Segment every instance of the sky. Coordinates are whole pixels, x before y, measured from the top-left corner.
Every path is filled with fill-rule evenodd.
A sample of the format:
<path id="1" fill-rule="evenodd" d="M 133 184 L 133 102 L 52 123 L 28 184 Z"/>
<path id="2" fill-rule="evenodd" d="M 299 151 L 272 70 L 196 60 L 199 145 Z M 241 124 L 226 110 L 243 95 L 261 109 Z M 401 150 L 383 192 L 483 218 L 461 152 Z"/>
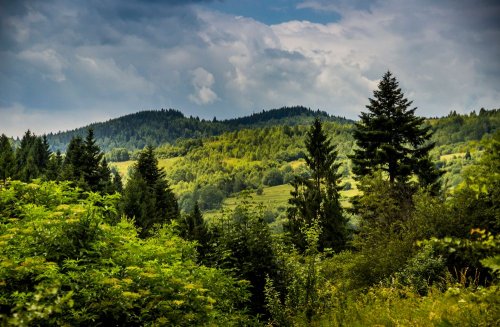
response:
<path id="1" fill-rule="evenodd" d="M 143 110 L 174 108 L 185 114 L 207 119 L 225 119 L 283 106 L 301 105 L 356 120 L 384 74 L 389 70 L 396 76 L 405 95 L 418 108 L 416 114 L 423 116 L 444 116 L 452 110 L 462 113 L 500 107 L 500 1 L 432 0 L 383 0 L 378 1 L 346 0 L 145 0 L 20 0 L 16 1 L 0 0 L 0 132 L 10 136 L 20 136 L 28 129 L 38 134 L 63 131 Z"/>

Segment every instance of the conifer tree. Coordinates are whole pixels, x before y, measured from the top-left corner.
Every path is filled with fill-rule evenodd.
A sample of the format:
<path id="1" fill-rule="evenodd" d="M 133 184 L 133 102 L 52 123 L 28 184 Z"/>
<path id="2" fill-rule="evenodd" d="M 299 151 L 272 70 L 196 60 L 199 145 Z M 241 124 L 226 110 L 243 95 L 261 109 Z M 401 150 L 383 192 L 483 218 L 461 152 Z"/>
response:
<path id="1" fill-rule="evenodd" d="M 431 163 L 429 157 L 429 152 L 435 144 L 427 141 L 431 138 L 430 127 L 422 127 L 423 118 L 415 116 L 416 107 L 412 108 L 412 101 L 406 99 L 395 77 L 388 71 L 383 77 L 379 84 L 378 89 L 373 92 L 374 97 L 369 99 L 368 112 L 361 112 L 360 121 L 356 124 L 354 135 L 358 148 L 354 150 L 354 154 L 351 158 L 353 163 L 353 172 L 359 177 L 370 175 L 379 170 L 385 172 L 391 185 L 395 183 L 405 184 L 414 173 L 418 176 L 420 183 L 424 186 L 434 184 L 440 174 Z"/>
<path id="2" fill-rule="evenodd" d="M 137 225 L 141 228 L 141 234 L 143 237 L 148 236 L 152 228 L 156 224 L 162 224 L 178 217 L 179 211 L 177 201 L 165 177 L 165 172 L 158 167 L 158 162 L 154 154 L 152 146 L 147 146 L 139 155 L 138 161 L 135 165 L 124 191 L 124 210 L 126 215 L 130 217 L 134 217 Z"/>
<path id="3" fill-rule="evenodd" d="M 184 216 L 181 220 L 179 225 L 180 229 L 180 233 L 182 237 L 188 240 L 193 241 L 197 241 L 198 243 L 197 249 L 199 254 L 200 260 L 203 261 L 209 250 L 210 233 L 206 224 L 203 218 L 201 211 L 197 202 L 196 201 L 192 212 Z"/>
<path id="4" fill-rule="evenodd" d="M 340 205 L 340 197 L 339 192 L 342 187 L 338 184 L 342 176 L 338 171 L 340 164 L 336 163 L 337 152 L 324 132 L 320 120 L 316 118 L 307 134 L 305 143 L 307 151 L 305 159 L 311 174 L 311 179 L 296 177 L 292 183 L 293 189 L 289 202 L 292 206 L 288 212 L 289 221 L 286 228 L 290 235 L 293 243 L 300 249 L 304 250 L 306 246 L 306 241 L 304 233 L 305 228 L 310 228 L 316 221 L 321 228 L 319 244 L 320 249 L 329 248 L 340 250 L 345 247 L 347 239 L 347 222 Z"/>
<path id="5" fill-rule="evenodd" d="M 57 152 L 50 157 L 49 162 L 47 168 L 46 176 L 48 180 L 60 180 L 62 171 L 63 163 L 64 161 L 60 151 L 58 149 Z"/>
<path id="6" fill-rule="evenodd" d="M 14 173 L 15 161 L 14 151 L 11 144 L 9 139 L 6 135 L 2 134 L 0 137 L 0 180 L 4 182 L 4 184 L 8 177 L 12 177 L 13 173 Z"/>
<path id="7" fill-rule="evenodd" d="M 123 186 L 122 179 L 118 171 L 115 167 L 112 167 L 111 171 L 112 175 L 112 180 L 113 188 L 115 192 L 122 193 L 123 191 Z"/>
<path id="8" fill-rule="evenodd" d="M 71 139 L 66 152 L 62 169 L 61 178 L 63 180 L 68 180 L 77 182 L 83 179 L 81 168 L 82 166 L 83 168 L 84 154 L 83 140 L 80 136 L 76 136 Z"/>
<path id="9" fill-rule="evenodd" d="M 103 176 L 103 172 L 101 168 L 101 161 L 103 157 L 103 154 L 100 149 L 95 140 L 94 135 L 93 129 L 88 129 L 86 137 L 83 144 L 83 160 L 81 169 L 83 174 L 83 178 L 91 190 L 95 191 L 99 190 L 103 177 L 109 180 L 109 171 L 107 172 L 108 176 Z"/>
<path id="10" fill-rule="evenodd" d="M 36 135 L 29 130 L 24 133 L 19 149 L 16 152 L 16 178 L 17 178 L 23 181 L 28 182 L 35 178 L 39 177 L 41 173 L 39 165 L 38 155 L 41 147 L 36 147 L 39 140 Z"/>

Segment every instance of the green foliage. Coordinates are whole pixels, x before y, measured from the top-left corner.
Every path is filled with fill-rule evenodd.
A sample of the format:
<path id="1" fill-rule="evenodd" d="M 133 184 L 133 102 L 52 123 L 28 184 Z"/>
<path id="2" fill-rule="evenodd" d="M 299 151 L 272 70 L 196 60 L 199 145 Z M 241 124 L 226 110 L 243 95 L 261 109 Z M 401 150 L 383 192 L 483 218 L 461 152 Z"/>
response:
<path id="1" fill-rule="evenodd" d="M 16 152 L 16 166 L 15 177 L 23 181 L 28 182 L 32 180 L 43 176 L 47 167 L 51 153 L 46 138 L 39 137 L 32 133 L 28 130 L 21 140 L 20 146 Z"/>
<path id="2" fill-rule="evenodd" d="M 197 242 L 197 245 L 196 245 L 199 256 L 199 262 L 205 262 L 209 253 L 210 247 L 210 243 L 212 238 L 212 234 L 208 227 L 208 225 L 205 221 L 199 208 L 198 203 L 195 203 L 193 210 L 190 214 L 183 214 L 179 220 L 179 233 L 184 239 Z"/>
<path id="3" fill-rule="evenodd" d="M 85 141 L 78 136 L 71 139 L 64 161 L 61 167 L 59 162 L 61 159 L 56 156 L 51 164 L 51 175 L 56 175 L 57 171 L 61 171 L 57 175 L 55 179 L 60 180 L 66 180 L 73 181 L 78 186 L 87 190 L 108 193 L 112 193 L 116 191 L 111 182 L 111 172 L 108 166 L 105 158 L 99 147 L 96 143 L 93 130 L 89 128 Z"/>
<path id="4" fill-rule="evenodd" d="M 482 107 L 478 114 L 474 111 L 469 114 L 458 114 L 455 112 L 451 112 L 448 116 L 440 118 L 427 120 L 426 125 L 430 126 L 433 133 L 433 137 L 432 140 L 439 146 L 447 144 L 459 143 L 474 140 L 480 140 L 493 134 L 499 129 L 500 123 L 500 109 L 486 110 Z"/>
<path id="5" fill-rule="evenodd" d="M 370 111 L 361 113 L 360 122 L 355 124 L 354 136 L 358 147 L 351 158 L 353 162 L 353 171 L 359 177 L 373 174 L 376 170 L 383 170 L 387 175 L 390 182 L 406 183 L 413 174 L 418 174 L 422 186 L 433 184 L 440 175 L 429 161 L 428 155 L 434 144 L 426 142 L 431 138 L 430 127 L 421 127 L 425 119 L 414 116 L 416 108 L 411 109 L 412 101 L 408 101 L 404 96 L 395 77 L 388 71 L 379 83 L 378 90 L 373 91 L 374 97 L 366 107 Z"/>
<path id="6" fill-rule="evenodd" d="M 323 129 L 320 120 L 316 119 L 308 131 L 305 143 L 307 151 L 305 159 L 311 175 L 311 179 L 305 179 L 298 177 L 292 182 L 293 190 L 289 202 L 291 206 L 288 211 L 289 222 L 285 227 L 293 243 L 301 250 L 305 250 L 306 238 L 303 232 L 316 223 L 320 226 L 321 230 L 319 245 L 320 249 L 330 248 L 338 251 L 345 247 L 347 239 L 347 221 L 343 214 L 340 204 L 340 197 L 339 192 L 341 188 L 339 184 L 341 176 L 338 172 L 340 164 L 336 162 L 338 153 L 327 137 Z"/>
<path id="7" fill-rule="evenodd" d="M 324 279 L 322 275 L 322 265 L 321 263 L 323 256 L 318 250 L 321 232 L 319 225 L 315 223 L 303 231 L 306 238 L 307 246 L 304 254 L 300 254 L 294 249 L 287 249 L 283 244 L 279 242 L 275 244 L 279 267 L 281 280 L 277 281 L 267 277 L 265 290 L 267 307 L 270 313 L 270 318 L 269 320 L 271 325 L 285 326 L 302 325 L 309 324 L 320 315 L 325 313 L 325 311 L 331 304 L 331 298 L 332 294 L 328 280 Z"/>
<path id="8" fill-rule="evenodd" d="M 93 129 L 99 146 L 106 151 L 110 151 L 115 148 L 124 148 L 130 151 L 142 149 L 148 144 L 157 147 L 166 143 L 172 143 L 181 138 L 186 139 L 190 138 L 197 139 L 221 134 L 225 132 L 239 130 L 245 128 L 259 128 L 278 125 L 291 125 L 308 124 L 319 114 L 324 120 L 346 123 L 351 122 L 344 118 L 329 116 L 326 112 L 313 111 L 304 107 L 294 107 L 268 110 L 246 117 L 220 121 L 212 121 L 191 117 L 187 118 L 179 111 L 171 109 L 167 110 L 163 109 L 155 111 L 143 111 L 107 121 L 102 123 L 96 123 L 71 131 L 47 135 L 53 150 L 59 150 L 64 151 L 72 138 L 83 135 L 88 128 Z"/>
<path id="9" fill-rule="evenodd" d="M 109 161 L 114 162 L 121 162 L 130 160 L 130 155 L 129 151 L 125 148 L 114 148 L 110 151 L 105 154 Z"/>
<path id="10" fill-rule="evenodd" d="M 141 236 L 148 236 L 152 231 L 155 224 L 163 224 L 178 218 L 179 212 L 176 198 L 171 190 L 168 182 L 165 177 L 165 172 L 158 167 L 158 162 L 153 152 L 153 148 L 149 146 L 142 151 L 124 190 L 124 197 L 123 201 L 124 213 L 128 216 L 134 218 L 136 224 L 141 230 Z"/>
<path id="11" fill-rule="evenodd" d="M 115 217 L 117 196 L 102 196 L 91 192 L 84 201 L 76 201 L 75 196 L 76 191 L 63 184 L 59 185 L 55 183 L 27 184 L 14 182 L 8 187 L 0 188 L 2 222 L 0 226 L 0 305 L 2 309 L 0 316 L 4 323 L 15 326 L 38 325 L 172 325 L 181 326 L 204 325 L 236 325 L 245 324 L 246 319 L 244 312 L 237 310 L 248 298 L 246 283 L 238 281 L 219 270 L 196 265 L 196 252 L 193 244 L 178 238 L 170 226 L 166 226 L 146 240 L 138 238 L 136 229 L 130 221 L 123 219 L 113 226 L 107 222 Z M 22 196 L 14 208 L 4 205 L 6 198 L 13 199 L 12 193 Z"/>
<path id="12" fill-rule="evenodd" d="M 15 163 L 14 151 L 10 142 L 9 138 L 3 133 L 0 137 L 0 179 L 5 183 L 8 177 L 12 177 L 14 173 Z"/>
<path id="13" fill-rule="evenodd" d="M 214 237 L 212 241 L 212 252 L 210 260 L 212 265 L 230 270 L 238 278 L 248 280 L 251 286 L 251 303 L 250 308 L 254 314 L 265 314 L 266 312 L 264 288 L 266 283 L 266 278 L 277 279 L 277 264 L 275 254 L 272 245 L 272 240 L 270 231 L 268 225 L 264 219 L 264 212 L 260 211 L 252 212 L 247 204 L 244 201 L 240 206 L 236 207 L 235 210 L 222 217 L 212 226 Z"/>
<path id="14" fill-rule="evenodd" d="M 439 290 L 432 289 L 427 296 L 421 296 L 411 289 L 398 287 L 379 287 L 371 288 L 365 292 L 358 294 L 339 294 L 341 305 L 334 307 L 331 311 L 315 321 L 313 325 L 326 326 L 486 326 L 498 326 L 500 314 L 500 299 L 497 286 L 486 288 L 475 289 L 452 286 L 444 293 Z"/>
<path id="15" fill-rule="evenodd" d="M 456 279 L 465 283 L 467 278 L 471 278 L 469 271 L 473 274 L 472 278 L 482 278 L 480 279 L 488 278 L 488 276 L 479 276 L 478 273 L 482 267 L 482 263 L 486 263 L 487 267 L 492 269 L 493 273 L 498 273 L 498 258 L 500 255 L 500 237 L 480 229 L 473 229 L 471 232 L 471 238 L 466 238 L 446 237 L 439 239 L 434 237 L 418 243 L 426 245 L 430 244 L 446 256 L 449 264 L 453 266 L 454 273 L 457 274 Z M 478 280 L 473 281 L 478 283 Z"/>

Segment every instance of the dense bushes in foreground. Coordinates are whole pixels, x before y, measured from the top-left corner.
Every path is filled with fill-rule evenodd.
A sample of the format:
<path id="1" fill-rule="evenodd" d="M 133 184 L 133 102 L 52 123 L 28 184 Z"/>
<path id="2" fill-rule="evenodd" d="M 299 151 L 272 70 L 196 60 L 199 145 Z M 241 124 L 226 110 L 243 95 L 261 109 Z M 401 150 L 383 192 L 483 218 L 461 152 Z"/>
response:
<path id="1" fill-rule="evenodd" d="M 194 243 L 185 241 L 174 233 L 172 227 L 168 225 L 158 229 L 154 235 L 146 239 L 140 239 L 133 223 L 125 218 L 117 217 L 115 204 L 118 196 L 102 196 L 96 193 L 82 193 L 64 183 L 47 182 L 43 183 L 36 182 L 29 184 L 14 182 L 0 187 L 0 314 L 2 325 L 159 325 L 220 325 L 241 324 L 248 319 L 240 309 L 249 296 L 246 282 L 237 280 L 220 270 L 197 265 Z"/>

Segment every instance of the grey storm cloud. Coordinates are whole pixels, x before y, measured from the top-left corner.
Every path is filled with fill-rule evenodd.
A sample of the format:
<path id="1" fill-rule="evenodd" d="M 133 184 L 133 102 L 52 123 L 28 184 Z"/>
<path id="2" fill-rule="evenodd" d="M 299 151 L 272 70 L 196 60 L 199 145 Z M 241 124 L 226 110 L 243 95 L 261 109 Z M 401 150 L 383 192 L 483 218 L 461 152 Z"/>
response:
<path id="1" fill-rule="evenodd" d="M 39 133 L 66 129 L 144 109 L 175 108 L 192 115 L 223 118 L 252 113 L 256 110 L 299 104 L 328 111 L 333 114 L 356 118 L 362 110 L 382 74 L 389 69 L 395 73 L 408 97 L 419 107 L 418 113 L 429 116 L 443 115 L 452 110 L 465 112 L 482 107 L 498 107 L 500 96 L 499 28 L 498 24 L 499 5 L 494 1 L 380 1 L 368 2 L 304 0 L 296 9 L 331 10 L 339 12 L 340 20 L 325 24 L 303 21 L 291 21 L 269 26 L 249 17 L 238 17 L 211 10 L 204 5 L 212 1 L 174 1 L 104 0 L 76 1 L 50 0 L 45 1 L 1 1 L 0 7 L 0 131 L 19 136 L 27 127 Z"/>

